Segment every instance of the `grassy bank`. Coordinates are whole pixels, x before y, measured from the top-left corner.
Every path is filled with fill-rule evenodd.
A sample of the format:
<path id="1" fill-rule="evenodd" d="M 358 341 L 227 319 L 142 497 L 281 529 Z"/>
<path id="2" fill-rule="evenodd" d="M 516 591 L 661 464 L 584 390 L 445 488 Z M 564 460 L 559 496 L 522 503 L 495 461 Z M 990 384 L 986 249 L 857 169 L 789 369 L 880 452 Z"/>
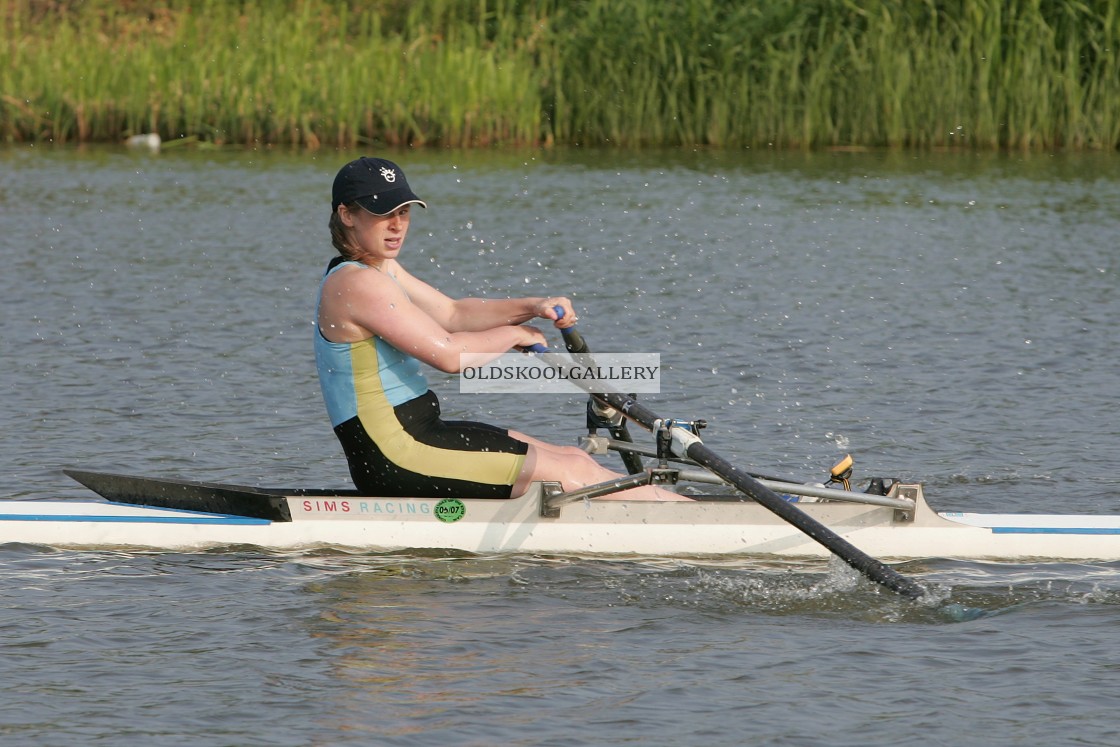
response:
<path id="1" fill-rule="evenodd" d="M 542 144 L 818 147 L 851 146 L 1116 149 L 1120 143 L 1120 13 L 1109 0 L 866 0 L 684 0 L 673 4 L 652 0 L 262 0 L 220 1 L 0 0 L 0 141 L 118 141 L 131 133 L 158 132 L 166 139 L 193 137 L 213 143 L 288 144 L 302 146 L 431 144 L 451 147 Z"/>

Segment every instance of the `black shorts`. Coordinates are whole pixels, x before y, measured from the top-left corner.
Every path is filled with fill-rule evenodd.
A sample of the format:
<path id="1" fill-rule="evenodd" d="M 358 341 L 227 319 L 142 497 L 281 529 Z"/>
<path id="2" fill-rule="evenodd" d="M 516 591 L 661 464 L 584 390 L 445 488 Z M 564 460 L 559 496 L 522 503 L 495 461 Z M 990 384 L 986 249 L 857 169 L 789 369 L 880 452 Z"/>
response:
<path id="1" fill-rule="evenodd" d="M 429 392 L 392 409 L 397 421 L 392 428 L 378 428 L 380 443 L 374 441 L 357 416 L 340 424 L 334 430 L 344 449 L 353 481 L 359 491 L 368 496 L 455 498 L 508 498 L 523 466 L 529 445 L 510 436 L 507 430 L 483 423 L 441 420 L 438 398 L 433 392 Z"/>

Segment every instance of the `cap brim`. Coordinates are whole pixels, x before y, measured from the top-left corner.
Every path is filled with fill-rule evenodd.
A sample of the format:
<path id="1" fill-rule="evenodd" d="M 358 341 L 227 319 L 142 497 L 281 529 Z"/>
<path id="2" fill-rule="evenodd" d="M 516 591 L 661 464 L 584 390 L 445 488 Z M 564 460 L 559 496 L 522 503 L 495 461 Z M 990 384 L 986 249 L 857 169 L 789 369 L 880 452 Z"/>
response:
<path id="1" fill-rule="evenodd" d="M 420 199 L 408 189 L 399 189 L 359 198 L 355 201 L 365 210 L 375 215 L 384 216 L 391 214 L 403 206 L 409 204 L 417 204 L 426 209 L 426 203 Z"/>

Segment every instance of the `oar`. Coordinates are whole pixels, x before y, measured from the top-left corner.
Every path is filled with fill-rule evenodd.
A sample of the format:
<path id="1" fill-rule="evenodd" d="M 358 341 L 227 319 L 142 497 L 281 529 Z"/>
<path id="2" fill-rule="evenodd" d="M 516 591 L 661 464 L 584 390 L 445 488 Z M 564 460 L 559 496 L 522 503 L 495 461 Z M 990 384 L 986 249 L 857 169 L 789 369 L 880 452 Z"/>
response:
<path id="1" fill-rule="evenodd" d="M 589 355 L 592 349 L 587 346 L 587 341 L 574 326 L 559 330 L 563 335 L 563 346 L 567 348 L 569 353 L 573 355 Z M 747 473 L 751 478 L 768 480 L 773 483 L 795 483 L 796 480 L 770 475 L 760 475 L 756 473 Z M 538 349 L 532 353 L 548 353 L 548 348 L 538 344 Z M 557 315 L 563 317 L 563 308 L 556 306 Z"/>
<path id="2" fill-rule="evenodd" d="M 843 538 L 800 510 L 760 483 L 749 474 L 718 455 L 704 444 L 695 434 L 660 417 L 631 397 L 616 392 L 598 393 L 588 391 L 597 401 L 616 410 L 650 431 L 656 432 L 668 425 L 672 439 L 672 451 L 678 456 L 685 457 L 706 468 L 826 548 L 850 566 L 874 582 L 911 599 L 919 599 L 928 593 L 917 583 L 860 550 Z M 588 349 L 581 333 L 570 327 L 562 330 L 568 351 L 586 353 Z M 548 352 L 542 345 L 532 352 Z"/>

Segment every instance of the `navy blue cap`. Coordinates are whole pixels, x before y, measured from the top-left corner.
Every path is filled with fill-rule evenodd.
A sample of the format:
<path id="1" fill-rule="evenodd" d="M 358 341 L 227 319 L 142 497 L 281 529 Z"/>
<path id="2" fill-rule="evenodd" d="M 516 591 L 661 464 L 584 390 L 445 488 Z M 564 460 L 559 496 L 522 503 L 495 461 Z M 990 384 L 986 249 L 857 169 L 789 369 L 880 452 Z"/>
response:
<path id="1" fill-rule="evenodd" d="M 426 208 L 426 204 L 412 192 L 401 169 L 393 162 L 381 158 L 363 157 L 346 164 L 336 175 L 332 190 L 332 211 L 336 211 L 339 205 L 357 202 L 363 208 L 376 215 L 389 215 L 405 204 L 414 203 Z"/>

